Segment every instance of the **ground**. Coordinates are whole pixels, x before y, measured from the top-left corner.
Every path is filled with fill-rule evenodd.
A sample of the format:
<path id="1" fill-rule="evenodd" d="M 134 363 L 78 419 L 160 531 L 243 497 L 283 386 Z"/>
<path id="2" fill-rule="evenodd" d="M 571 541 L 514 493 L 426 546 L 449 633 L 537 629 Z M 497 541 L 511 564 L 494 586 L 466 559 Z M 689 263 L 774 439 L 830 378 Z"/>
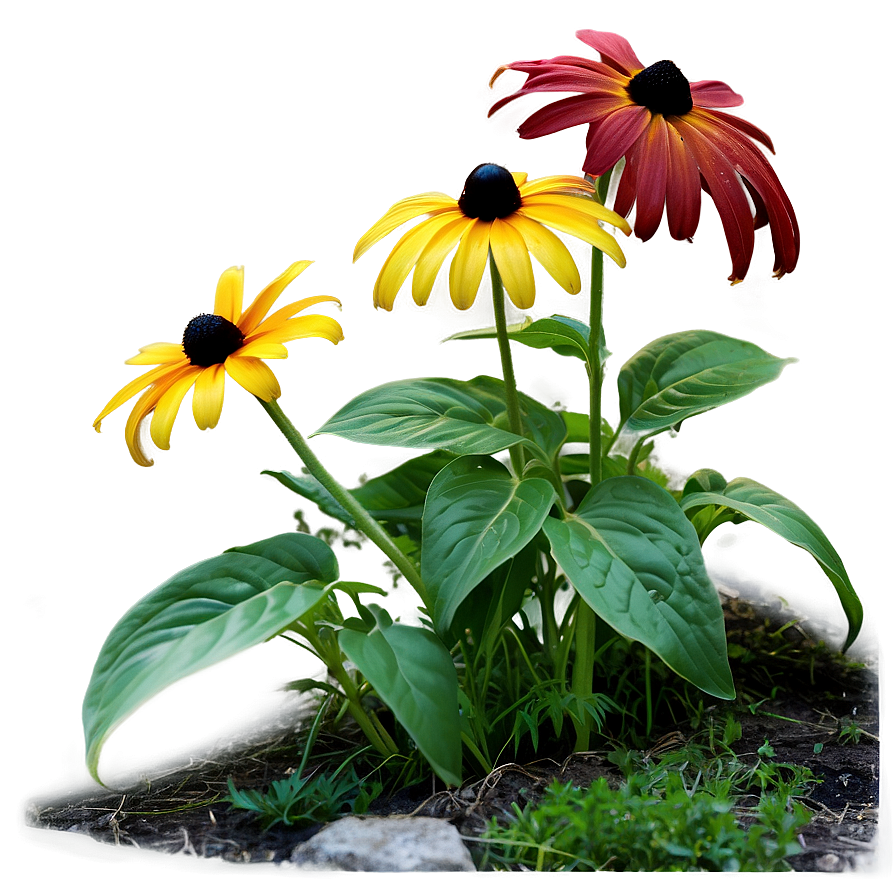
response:
<path id="1" fill-rule="evenodd" d="M 727 600 L 725 609 L 736 679 L 745 675 L 745 689 L 755 692 L 758 682 L 767 678 L 768 697 L 738 709 L 742 735 L 735 745 L 737 754 L 751 754 L 767 742 L 774 747 L 776 760 L 807 766 L 820 781 L 804 801 L 815 815 L 802 832 L 803 852 L 788 860 L 793 870 L 839 872 L 867 867 L 873 858 L 877 819 L 879 766 L 877 677 L 872 669 L 844 662 L 811 639 L 799 624 L 737 600 Z M 237 744 L 202 761 L 120 792 L 99 789 L 55 805 L 37 799 L 29 810 L 29 823 L 36 827 L 83 833 L 105 842 L 240 862 L 287 861 L 295 845 L 313 835 L 320 826 L 298 829 L 278 824 L 266 831 L 251 814 L 221 802 L 230 777 L 239 788 L 263 789 L 272 781 L 288 776 L 297 766 L 297 734 L 301 717 L 280 722 L 251 743 Z M 509 811 L 512 803 L 535 799 L 552 778 L 584 785 L 602 775 L 612 782 L 619 772 L 606 760 L 606 750 L 501 766 L 486 778 L 452 792 L 436 791 L 428 781 L 376 801 L 370 811 L 377 814 L 423 814 L 448 818 L 467 837 L 474 838 L 483 831 L 487 819 Z M 692 732 L 671 728 L 657 733 L 651 751 L 660 752 L 684 741 Z M 759 652 L 770 643 L 776 646 L 772 654 Z"/>

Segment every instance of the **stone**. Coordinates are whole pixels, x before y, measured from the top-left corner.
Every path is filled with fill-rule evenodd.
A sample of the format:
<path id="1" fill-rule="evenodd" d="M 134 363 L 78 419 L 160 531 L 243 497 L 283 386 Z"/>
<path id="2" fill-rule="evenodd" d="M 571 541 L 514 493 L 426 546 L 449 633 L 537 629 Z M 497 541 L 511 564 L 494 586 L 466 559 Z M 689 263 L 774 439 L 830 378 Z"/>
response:
<path id="1" fill-rule="evenodd" d="M 331 823 L 307 841 L 296 847 L 290 860 L 308 871 L 421 872 L 476 871 L 471 857 L 458 832 L 451 824 L 440 819 L 425 817 L 366 817 L 348 816 Z"/>

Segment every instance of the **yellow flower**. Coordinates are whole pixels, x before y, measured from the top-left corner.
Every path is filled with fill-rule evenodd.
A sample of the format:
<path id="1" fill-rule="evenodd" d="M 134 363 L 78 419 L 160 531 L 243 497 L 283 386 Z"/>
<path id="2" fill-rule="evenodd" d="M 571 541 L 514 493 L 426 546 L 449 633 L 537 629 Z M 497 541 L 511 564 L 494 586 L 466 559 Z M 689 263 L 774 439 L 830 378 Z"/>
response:
<path id="1" fill-rule="evenodd" d="M 250 306 L 242 312 L 244 267 L 231 267 L 220 276 L 215 294 L 214 313 L 197 315 L 187 324 L 181 344 L 155 343 L 146 346 L 126 364 L 158 366 L 129 383 L 110 400 L 93 424 L 97 432 L 106 416 L 146 388 L 133 408 L 126 424 L 125 437 L 132 458 L 143 467 L 153 463 L 142 450 L 139 439 L 140 424 L 152 412 L 150 435 L 157 448 L 167 451 L 174 421 L 182 401 L 188 391 L 195 386 L 192 403 L 193 415 L 200 429 L 214 428 L 218 422 L 223 405 L 225 372 L 241 386 L 265 402 L 278 398 L 281 393 L 278 381 L 263 359 L 287 358 L 286 341 L 312 336 L 324 337 L 335 344 L 344 338 L 340 324 L 326 315 L 312 314 L 297 318 L 293 316 L 320 302 L 340 302 L 332 296 L 315 296 L 292 303 L 264 318 L 284 289 L 313 262 L 301 261 L 295 263 L 260 292 Z"/>
<path id="2" fill-rule="evenodd" d="M 427 302 L 440 267 L 451 250 L 458 247 L 449 270 L 449 293 L 456 308 L 466 311 L 473 303 L 491 250 L 511 302 L 523 310 L 533 306 L 535 287 L 530 252 L 565 291 L 574 295 L 582 289 L 578 270 L 566 246 L 548 227 L 579 237 L 609 255 L 622 268 L 626 261 L 614 237 L 600 227 L 599 220 L 631 233 L 627 220 L 593 200 L 594 184 L 575 176 L 551 176 L 528 182 L 526 173 L 512 172 L 496 164 L 479 165 L 469 176 L 458 201 L 443 193 L 423 193 L 398 202 L 359 240 L 354 253 L 354 261 L 378 241 L 409 220 L 424 214 L 429 217 L 402 236 L 385 262 L 374 287 L 374 305 L 391 311 L 396 295 L 413 268 L 412 297 L 419 306 Z"/>

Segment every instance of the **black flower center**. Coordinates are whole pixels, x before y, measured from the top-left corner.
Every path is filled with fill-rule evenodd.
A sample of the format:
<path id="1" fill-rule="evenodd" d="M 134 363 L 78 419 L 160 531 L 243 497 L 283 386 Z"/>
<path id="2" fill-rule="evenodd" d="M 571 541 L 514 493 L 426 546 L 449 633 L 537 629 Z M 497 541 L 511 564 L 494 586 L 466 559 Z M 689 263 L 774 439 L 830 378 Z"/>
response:
<path id="1" fill-rule="evenodd" d="M 244 343 L 244 335 L 234 323 L 219 315 L 205 313 L 195 317 L 188 323 L 183 335 L 183 350 L 193 366 L 207 367 L 221 363 Z"/>
<path id="2" fill-rule="evenodd" d="M 632 78 L 628 86 L 629 95 L 635 103 L 648 108 L 651 112 L 666 115 L 686 115 L 693 107 L 693 101 L 691 96 L 689 82 L 673 62 L 669 60 L 662 60 L 647 67 Z"/>
<path id="3" fill-rule="evenodd" d="M 458 204 L 461 211 L 466 217 L 489 221 L 506 217 L 517 211 L 523 205 L 520 193 L 510 172 L 501 166 L 486 163 L 476 167 L 467 178 Z"/>

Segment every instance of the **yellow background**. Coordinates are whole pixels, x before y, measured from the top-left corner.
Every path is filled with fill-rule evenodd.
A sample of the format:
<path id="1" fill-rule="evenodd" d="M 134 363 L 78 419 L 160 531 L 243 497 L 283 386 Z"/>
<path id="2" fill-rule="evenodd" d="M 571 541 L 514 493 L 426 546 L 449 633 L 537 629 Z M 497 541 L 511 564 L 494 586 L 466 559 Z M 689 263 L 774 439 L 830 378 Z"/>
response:
<path id="1" fill-rule="evenodd" d="M 324 292 L 340 296 L 346 340 L 336 348 L 320 339 L 291 343 L 289 360 L 271 362 L 283 388 L 282 406 L 306 436 L 357 392 L 404 377 L 500 375 L 497 353 L 488 343 L 439 345 L 451 333 L 489 324 L 488 300 L 461 314 L 448 301 L 446 268 L 425 310 L 401 293 L 391 314 L 372 308 L 372 283 L 394 240 L 385 240 L 352 266 L 354 242 L 394 201 L 435 189 L 457 196 L 470 169 L 487 160 L 531 175 L 580 173 L 585 128 L 523 142 L 514 129 L 541 101 L 513 104 L 489 121 L 486 110 L 523 78 L 508 72 L 490 92 L 488 79 L 501 62 L 563 54 L 594 55 L 573 36 L 578 28 L 618 31 L 646 64 L 671 57 L 690 80 L 721 79 L 746 98 L 738 113 L 773 136 L 776 170 L 797 211 L 804 247 L 796 273 L 774 282 L 768 230 L 760 234 L 747 282 L 729 287 L 730 261 L 717 213 L 706 196 L 694 244 L 674 243 L 664 228 L 647 244 L 620 237 L 630 265 L 623 272 L 608 264 L 606 310 L 611 384 L 620 363 L 653 338 L 682 329 L 712 328 L 801 360 L 772 385 L 733 405 L 689 421 L 677 439 L 660 439 L 660 459 L 682 474 L 710 465 L 729 477 L 748 475 L 783 493 L 814 517 L 837 548 L 866 607 L 866 627 L 856 649 L 870 651 L 887 617 L 892 586 L 890 537 L 892 374 L 891 86 L 880 3 L 852 3 L 840 17 L 808 3 L 755 2 L 515 3 L 459 0 L 451 3 L 154 2 L 8 3 L 4 7 L 2 176 L 5 645 L 7 820 L 14 857 L 41 888 L 59 874 L 138 894 L 172 881 L 178 886 L 300 886 L 275 868 L 236 869 L 178 859 L 117 853 L 84 838 L 22 829 L 24 800 L 86 785 L 79 707 L 96 654 L 111 626 L 137 599 L 177 570 L 201 558 L 292 528 L 295 497 L 259 471 L 300 467 L 288 446 L 249 396 L 230 382 L 218 429 L 198 432 L 184 405 L 168 451 L 148 471 L 132 464 L 122 438 L 127 408 L 112 414 L 98 436 L 90 424 L 110 396 L 138 371 L 121 363 L 145 343 L 178 340 L 188 319 L 211 308 L 217 276 L 229 265 L 245 264 L 247 301 L 295 259 L 315 259 L 281 301 Z M 285 643 L 265 646 L 180 684 L 141 710 L 110 739 L 102 762 L 112 782 L 182 756 L 279 706 L 278 684 L 300 675 L 305 655 Z M 709 548 L 710 568 L 782 595 L 841 637 L 845 629 L 835 592 L 808 556 L 763 532 L 719 530 Z M 544 402 L 586 409 L 585 379 L 575 361 L 516 347 L 519 386 Z M 323 436 L 312 441 L 321 459 L 346 483 L 387 470 L 404 455 Z M 533 313 L 587 316 L 587 297 L 568 297 L 543 275 Z M 377 559 L 343 554 L 342 575 L 386 583 Z M 616 421 L 615 389 L 607 386 L 605 412 Z M 569 242 L 585 273 L 589 250 Z"/>

